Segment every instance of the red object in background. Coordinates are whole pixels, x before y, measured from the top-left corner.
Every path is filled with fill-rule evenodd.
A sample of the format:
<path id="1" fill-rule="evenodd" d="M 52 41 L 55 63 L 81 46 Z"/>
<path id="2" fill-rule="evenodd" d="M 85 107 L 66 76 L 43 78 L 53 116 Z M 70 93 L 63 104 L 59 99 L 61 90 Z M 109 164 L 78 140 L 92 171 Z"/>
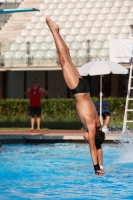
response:
<path id="1" fill-rule="evenodd" d="M 37 87 L 36 89 L 33 89 L 31 86 L 30 97 L 30 107 L 40 107 L 41 105 L 41 101 L 40 92 L 39 89 L 41 88 Z"/>

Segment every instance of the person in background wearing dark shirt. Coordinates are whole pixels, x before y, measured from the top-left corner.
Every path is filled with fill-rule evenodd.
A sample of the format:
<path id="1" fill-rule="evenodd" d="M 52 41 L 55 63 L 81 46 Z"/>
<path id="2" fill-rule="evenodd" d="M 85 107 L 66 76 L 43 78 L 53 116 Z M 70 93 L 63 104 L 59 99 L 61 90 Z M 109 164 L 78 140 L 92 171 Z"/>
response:
<path id="1" fill-rule="evenodd" d="M 34 79 L 33 82 L 33 86 L 28 89 L 27 89 L 25 93 L 26 97 L 30 98 L 30 109 L 31 123 L 31 127 L 30 131 L 33 131 L 34 130 L 35 114 L 37 118 L 37 128 L 39 132 L 40 130 L 40 123 L 41 107 L 41 97 L 45 98 L 48 94 L 48 90 L 47 92 L 44 88 L 38 86 L 39 82 L 38 79 Z"/>
<path id="2" fill-rule="evenodd" d="M 109 131 L 107 127 L 110 121 L 111 115 L 109 111 L 109 103 L 108 102 L 103 100 L 102 103 L 102 118 L 103 124 L 102 131 L 106 133 L 110 132 Z M 94 103 L 95 106 L 98 114 L 100 117 L 100 94 L 98 94 L 98 98 L 99 100 Z"/>

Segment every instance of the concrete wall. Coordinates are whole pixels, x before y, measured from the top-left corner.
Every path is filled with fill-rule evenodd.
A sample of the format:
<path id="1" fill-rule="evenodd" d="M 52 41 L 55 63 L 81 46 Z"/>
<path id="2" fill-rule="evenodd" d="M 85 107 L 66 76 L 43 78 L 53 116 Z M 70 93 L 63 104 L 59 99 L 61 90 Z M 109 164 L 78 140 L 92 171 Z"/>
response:
<path id="1" fill-rule="evenodd" d="M 18 71 L 14 72 L 6 72 L 5 75 L 5 98 L 23 98 L 24 96 L 24 72 L 21 72 Z"/>
<path id="2" fill-rule="evenodd" d="M 42 87 L 46 89 L 46 83 L 44 82 L 46 82 L 45 78 L 46 72 L 44 71 L 27 71 L 26 74 L 26 89 L 27 89 L 32 86 L 32 83 L 34 79 L 38 79 L 39 80 L 39 84 L 41 88 Z"/>
<path id="3" fill-rule="evenodd" d="M 33 79 L 37 78 L 39 81 L 39 85 L 44 88 L 49 92 L 48 98 L 67 98 L 68 96 L 68 89 L 64 80 L 62 73 L 62 71 L 29 71 L 25 72 L 13 71 L 15 72 L 0 72 L 0 98 L 3 98 L 3 94 L 5 94 L 5 98 L 24 98 L 24 91 L 30 87 L 32 86 Z M 105 75 L 103 78 L 103 86 L 107 86 L 102 88 L 105 90 L 106 88 L 105 94 L 108 93 L 107 96 L 118 97 L 119 95 L 119 87 L 125 85 L 126 82 L 128 82 L 128 75 L 120 75 L 108 74 L 110 75 Z M 89 79 L 90 77 L 91 95 L 92 97 L 98 95 L 100 84 L 100 76 L 90 76 L 85 78 Z M 73 96 L 70 92 L 69 98 L 73 98 Z M 4 73 L 5 73 L 5 79 L 4 77 Z"/>
<path id="4" fill-rule="evenodd" d="M 4 84 L 4 72 L 0 72 L 0 99 L 4 98 L 3 97 L 3 96 L 4 90 L 3 92 Z"/>
<path id="5" fill-rule="evenodd" d="M 66 98 L 67 96 L 67 89 L 62 73 L 62 71 L 47 71 L 49 72 L 43 71 L 33 71 L 23 72 L 19 72 L 15 71 L 17 72 L 6 72 L 5 75 L 5 98 L 24 98 L 24 91 L 30 87 L 32 86 L 33 79 L 37 78 L 39 81 L 39 85 L 44 88 L 47 89 L 49 93 L 48 98 Z M 2 76 L 2 72 L 0 75 L 0 79 Z M 46 80 L 46 76 L 48 79 L 49 80 Z M 0 87 L 4 88 L 2 86 L 2 84 Z M 1 96 L 2 94 L 2 89 L 1 91 Z M 47 76 L 46 75 L 47 72 Z M 2 96 L 1 97 L 2 99 Z"/>
<path id="6" fill-rule="evenodd" d="M 97 97 L 98 95 L 99 89 L 100 85 L 99 87 L 100 81 L 100 76 L 92 76 L 90 77 L 91 79 L 91 86 L 90 84 L 91 88 L 91 97 L 95 97 L 93 96 Z"/>
<path id="7" fill-rule="evenodd" d="M 62 74 L 62 71 L 49 71 L 48 74 L 48 90 L 49 94 L 48 98 L 67 98 L 67 87 Z"/>
<path id="8" fill-rule="evenodd" d="M 119 97 L 119 81 L 120 75 L 118 74 L 111 74 L 111 97 Z"/>

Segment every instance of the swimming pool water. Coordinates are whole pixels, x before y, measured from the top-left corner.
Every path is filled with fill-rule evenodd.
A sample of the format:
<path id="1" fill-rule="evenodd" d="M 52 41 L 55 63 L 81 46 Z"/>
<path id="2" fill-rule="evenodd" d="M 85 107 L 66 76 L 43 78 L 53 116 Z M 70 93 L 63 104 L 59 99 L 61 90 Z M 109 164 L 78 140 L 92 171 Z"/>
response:
<path id="1" fill-rule="evenodd" d="M 41 200 L 54 199 L 65 200 L 69 199 L 74 200 L 98 200 L 106 200 L 119 199 L 117 200 L 133 199 L 133 159 L 132 146 L 127 144 L 123 145 L 103 145 L 104 157 L 104 167 L 106 172 L 105 176 L 100 177 L 95 175 L 93 169 L 88 145 L 65 143 L 58 143 L 54 144 L 29 144 L 25 145 L 21 144 L 17 145 L 3 145 L 3 148 L 0 153 L 0 200 Z"/>

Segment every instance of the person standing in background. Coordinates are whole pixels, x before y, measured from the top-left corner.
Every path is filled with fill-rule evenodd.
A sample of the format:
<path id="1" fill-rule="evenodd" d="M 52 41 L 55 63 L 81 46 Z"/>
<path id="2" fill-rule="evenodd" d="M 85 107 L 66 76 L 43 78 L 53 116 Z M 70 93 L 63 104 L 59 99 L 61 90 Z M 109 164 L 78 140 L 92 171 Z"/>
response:
<path id="1" fill-rule="evenodd" d="M 102 98 L 102 123 L 103 121 L 102 125 L 103 123 L 102 131 L 106 133 L 109 133 L 108 126 L 110 122 L 111 116 L 109 109 L 109 104 L 106 100 L 105 102 Z M 97 112 L 99 116 L 100 119 L 100 92 L 98 95 L 98 102 L 97 100 L 94 104 L 96 108 Z"/>
<path id="2" fill-rule="evenodd" d="M 33 86 L 28 89 L 27 89 L 25 93 L 26 97 L 30 98 L 30 113 L 29 111 L 31 118 L 31 126 L 30 131 L 33 131 L 34 130 L 35 116 L 37 117 L 37 128 L 39 132 L 40 130 L 40 123 L 41 119 L 40 121 L 41 111 L 41 98 L 45 98 L 48 94 L 48 90 L 47 92 L 44 88 L 40 87 L 39 88 L 39 83 L 38 79 L 34 79 L 33 82 Z"/>

